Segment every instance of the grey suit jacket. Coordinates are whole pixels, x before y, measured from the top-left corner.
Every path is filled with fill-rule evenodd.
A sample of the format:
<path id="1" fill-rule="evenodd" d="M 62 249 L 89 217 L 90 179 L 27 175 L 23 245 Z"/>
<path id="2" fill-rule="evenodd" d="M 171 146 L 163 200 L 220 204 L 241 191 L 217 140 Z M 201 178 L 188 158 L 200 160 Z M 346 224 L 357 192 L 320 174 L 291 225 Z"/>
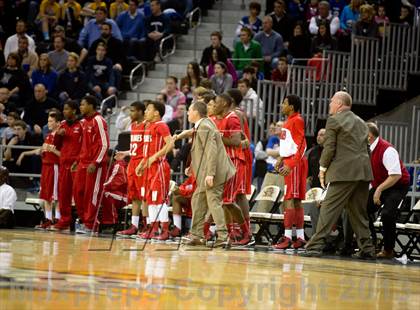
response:
<path id="1" fill-rule="evenodd" d="M 191 150 L 191 165 L 197 184 L 197 190 L 200 192 L 206 190 L 205 179 L 206 176 L 214 176 L 214 185 L 216 186 L 224 183 L 232 177 L 233 177 L 236 171 L 234 166 L 227 154 L 221 136 L 214 123 L 209 118 L 204 118 L 200 123 L 195 133 Z"/>
<path id="2" fill-rule="evenodd" d="M 370 160 L 368 140 L 368 128 L 364 121 L 357 116 L 351 111 L 343 111 L 327 118 L 324 147 L 320 160 L 320 166 L 328 168 L 326 175 L 326 183 L 341 181 L 371 181 L 373 178 Z"/>

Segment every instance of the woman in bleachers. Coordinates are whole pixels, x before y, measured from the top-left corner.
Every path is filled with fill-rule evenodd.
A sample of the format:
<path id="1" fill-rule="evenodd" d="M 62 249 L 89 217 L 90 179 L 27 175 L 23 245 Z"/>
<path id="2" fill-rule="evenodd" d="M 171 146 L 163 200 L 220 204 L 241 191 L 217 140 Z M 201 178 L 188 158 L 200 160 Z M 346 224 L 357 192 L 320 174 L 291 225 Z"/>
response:
<path id="1" fill-rule="evenodd" d="M 380 36 L 378 26 L 374 19 L 375 11 L 373 7 L 373 6 L 366 4 L 367 5 L 362 5 L 360 8 L 360 20 L 354 25 L 354 29 L 353 31 L 354 35 L 375 38 Z"/>
<path id="2" fill-rule="evenodd" d="M 251 2 L 249 5 L 249 16 L 244 16 L 239 22 L 237 28 L 235 32 L 238 39 L 239 39 L 240 33 L 242 28 L 246 27 L 250 29 L 251 29 L 252 33 L 255 34 L 262 30 L 262 20 L 257 16 L 259 15 L 261 11 L 261 7 L 260 3 L 256 2 Z"/>
<path id="3" fill-rule="evenodd" d="M 325 23 L 321 23 L 319 26 L 318 33 L 312 40 L 311 48 L 311 52 L 312 56 L 317 50 L 336 50 L 337 46 L 337 42 L 336 39 L 331 36 L 329 28 Z"/>
<path id="4" fill-rule="evenodd" d="M 307 27 L 304 27 L 302 21 L 298 21 L 294 27 L 292 37 L 290 38 L 288 50 L 291 57 L 295 59 L 303 59 L 311 57 L 310 52 L 311 42 L 306 30 Z M 293 62 L 296 64 L 301 64 L 301 62 Z"/>
<path id="5" fill-rule="evenodd" d="M 231 75 L 227 72 L 227 68 L 225 64 L 222 62 L 217 62 L 214 69 L 215 73 L 210 79 L 212 83 L 212 88 L 215 92 L 218 95 L 226 92 L 227 91 L 232 88 L 233 83 L 233 79 Z"/>
<path id="6" fill-rule="evenodd" d="M 183 92 L 187 99 L 188 100 L 192 100 L 192 92 L 195 88 L 199 86 L 202 78 L 201 75 L 199 64 L 196 62 L 190 62 L 187 66 L 187 75 L 181 79 L 180 87 L 182 92 Z"/>
<path id="7" fill-rule="evenodd" d="M 348 5 L 344 8 L 340 17 L 340 30 L 346 33 L 351 33 L 352 29 L 354 25 L 359 19 L 360 12 L 359 10 L 361 5 L 362 5 L 366 2 L 363 0 L 351 0 L 350 4 Z"/>
<path id="8" fill-rule="evenodd" d="M 87 81 L 85 73 L 81 71 L 78 65 L 79 60 L 79 56 L 75 53 L 71 52 L 68 57 L 67 63 L 67 67 L 65 71 L 59 75 L 57 85 L 57 91 L 61 104 L 68 100 L 75 100 L 80 101 L 82 97 L 84 97 L 88 91 L 87 85 Z"/>
<path id="9" fill-rule="evenodd" d="M 50 60 L 48 54 L 44 53 L 40 55 L 38 62 L 38 68 L 34 70 L 31 77 L 31 81 L 32 87 L 38 84 L 43 84 L 46 88 L 50 96 L 53 96 L 55 93 L 57 83 L 58 73 L 53 69 L 52 69 Z"/>
<path id="10" fill-rule="evenodd" d="M 236 85 L 238 79 L 237 74 L 235 68 L 230 59 L 226 58 L 226 55 L 221 48 L 217 48 L 212 50 L 211 57 L 209 61 L 209 64 L 207 68 L 207 77 L 210 79 L 214 74 L 214 67 L 217 62 L 221 62 L 225 63 L 227 70 L 228 73 L 231 74 L 233 81 L 234 85 Z"/>

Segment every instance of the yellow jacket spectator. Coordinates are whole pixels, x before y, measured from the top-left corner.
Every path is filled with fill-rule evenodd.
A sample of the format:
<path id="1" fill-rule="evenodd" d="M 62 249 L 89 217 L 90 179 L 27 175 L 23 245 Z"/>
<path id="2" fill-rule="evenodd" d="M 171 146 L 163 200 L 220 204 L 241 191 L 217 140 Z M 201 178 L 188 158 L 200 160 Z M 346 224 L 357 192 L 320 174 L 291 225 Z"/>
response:
<path id="1" fill-rule="evenodd" d="M 55 1 L 57 0 L 43 0 L 40 6 L 40 10 L 37 19 L 41 24 L 43 35 L 45 40 L 49 40 L 49 33 L 50 29 L 56 25 L 61 16 L 61 9 L 60 5 Z"/>
<path id="2" fill-rule="evenodd" d="M 115 20 L 119 14 L 123 12 L 128 10 L 128 4 L 123 0 L 117 0 L 111 4 L 110 7 L 110 18 Z"/>

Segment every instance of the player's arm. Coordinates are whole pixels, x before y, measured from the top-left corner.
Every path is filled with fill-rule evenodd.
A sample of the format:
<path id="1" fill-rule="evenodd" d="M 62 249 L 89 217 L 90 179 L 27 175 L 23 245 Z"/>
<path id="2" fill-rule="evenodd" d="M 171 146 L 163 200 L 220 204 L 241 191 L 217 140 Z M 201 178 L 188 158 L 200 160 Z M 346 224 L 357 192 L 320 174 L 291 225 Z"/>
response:
<path id="1" fill-rule="evenodd" d="M 147 165 L 147 167 L 150 167 L 152 163 L 162 156 L 164 156 L 172 150 L 174 145 L 172 137 L 169 135 L 164 138 L 165 144 L 161 149 L 149 158 Z"/>
<path id="2" fill-rule="evenodd" d="M 305 127 L 303 119 L 299 119 L 299 120 L 295 122 L 295 124 L 292 138 L 295 142 L 297 145 L 297 149 L 296 153 L 292 156 L 292 161 L 289 162 L 290 168 L 292 168 L 296 166 L 300 161 L 304 155 L 306 142 L 305 144 Z"/>
<path id="3" fill-rule="evenodd" d="M 222 140 L 225 146 L 240 146 L 241 144 L 241 134 L 240 132 L 236 132 L 231 135 L 227 137 L 223 136 L 222 135 Z"/>
<path id="4" fill-rule="evenodd" d="M 97 165 L 103 162 L 107 153 L 109 146 L 107 135 L 102 119 L 100 119 L 97 117 L 95 117 L 95 121 L 96 123 L 99 136 L 98 142 L 100 147 L 98 153 L 95 157 L 95 164 Z"/>
<path id="5" fill-rule="evenodd" d="M 19 166 L 21 165 L 22 161 L 23 160 L 25 156 L 40 155 L 42 151 L 42 148 L 36 148 L 36 149 L 28 151 L 25 151 L 21 153 L 19 157 L 16 161 L 16 165 Z"/>
<path id="6" fill-rule="evenodd" d="M 325 141 L 323 145 L 323 150 L 321 154 L 320 162 L 320 171 L 321 171 L 325 172 L 326 170 L 329 166 L 336 153 L 337 133 L 337 123 L 334 117 L 330 117 L 327 121 L 325 135 Z"/>
<path id="7" fill-rule="evenodd" d="M 174 140 L 180 140 L 192 137 L 193 133 L 193 129 L 188 129 L 183 131 L 179 134 L 174 135 Z"/>
<path id="8" fill-rule="evenodd" d="M 118 160 L 122 160 L 126 157 L 128 156 L 130 157 L 131 155 L 129 150 L 125 151 L 118 151 L 115 155 L 115 159 Z"/>

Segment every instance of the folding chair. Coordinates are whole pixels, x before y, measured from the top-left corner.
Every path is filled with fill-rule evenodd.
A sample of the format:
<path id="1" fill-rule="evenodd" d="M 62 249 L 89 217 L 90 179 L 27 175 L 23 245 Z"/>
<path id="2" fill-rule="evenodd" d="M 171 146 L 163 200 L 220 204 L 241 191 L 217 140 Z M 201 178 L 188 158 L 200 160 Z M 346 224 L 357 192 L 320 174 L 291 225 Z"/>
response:
<path id="1" fill-rule="evenodd" d="M 273 203 L 272 207 L 269 213 L 261 212 L 250 212 L 250 216 L 251 222 L 257 224 L 259 227 L 259 229 L 255 236 L 256 240 L 260 240 L 263 235 L 269 240 L 273 240 L 274 238 L 269 229 L 271 224 L 276 224 L 281 223 L 284 219 L 283 214 L 278 214 L 280 204 L 281 190 L 278 186 L 271 185 L 263 188 L 257 196 L 255 200 L 256 202 L 261 201 L 269 201 Z"/>
<path id="2" fill-rule="evenodd" d="M 409 222 L 405 224 L 406 234 L 407 235 L 409 240 L 408 241 L 405 248 L 405 253 L 410 259 L 414 259 L 415 258 L 419 259 L 420 255 L 420 223 L 415 223 Z M 410 212 L 408 219 L 410 219 L 412 215 L 416 214 L 420 214 L 420 199 L 413 207 L 411 211 Z M 413 253 L 416 249 L 417 253 L 418 254 L 413 254 Z"/>
<path id="3" fill-rule="evenodd" d="M 255 198 L 254 200 L 256 193 L 256 187 L 253 185 L 251 185 L 251 192 L 248 196 L 247 194 L 246 197 L 249 203 L 250 209 L 251 210 L 255 203 Z"/>

